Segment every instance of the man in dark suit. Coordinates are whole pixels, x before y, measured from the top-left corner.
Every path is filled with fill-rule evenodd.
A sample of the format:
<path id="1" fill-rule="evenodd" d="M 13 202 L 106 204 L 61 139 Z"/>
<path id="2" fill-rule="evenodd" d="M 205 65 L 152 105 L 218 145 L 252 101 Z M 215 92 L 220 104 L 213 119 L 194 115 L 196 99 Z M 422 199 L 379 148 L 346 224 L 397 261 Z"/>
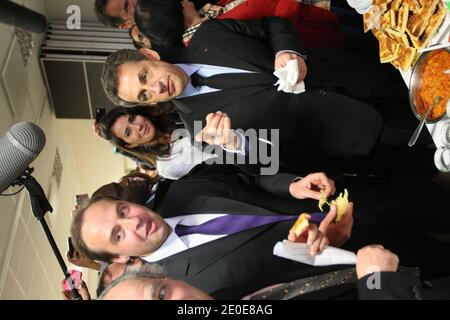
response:
<path id="1" fill-rule="evenodd" d="M 416 270 L 399 270 L 399 259 L 395 254 L 379 245 L 369 245 L 359 250 L 357 256 L 356 267 L 342 273 L 339 280 L 332 283 L 332 274 L 294 280 L 289 283 L 283 283 L 261 289 L 240 299 L 249 300 L 333 299 L 389 300 L 450 299 L 449 278 L 438 279 L 432 283 L 428 281 L 421 282 L 420 277 L 416 274 Z M 126 299 L 141 300 L 210 300 L 211 296 L 200 290 L 191 286 L 183 281 L 176 280 L 166 277 L 163 270 L 153 265 L 146 264 L 140 268 L 127 272 L 108 286 L 99 298 L 105 300 L 122 300 Z M 338 281 L 347 277 L 351 277 L 356 286 Z M 338 270 L 337 275 L 344 270 Z"/>
<path id="2" fill-rule="evenodd" d="M 380 65 L 376 58 L 370 58 L 339 50 L 304 49 L 289 22 L 279 18 L 265 18 L 258 21 L 206 21 L 197 31 L 188 47 L 180 53 L 175 65 L 171 65 L 159 60 L 158 54 L 147 49 L 139 52 L 123 51 L 112 54 L 105 63 L 102 79 L 106 93 L 115 104 L 130 106 L 134 104 L 149 104 L 166 100 L 173 100 L 186 127 L 194 138 L 194 121 L 204 121 L 207 114 L 220 110 L 228 114 L 234 128 L 251 129 L 280 129 L 279 149 L 281 161 L 295 163 L 302 162 L 302 172 L 359 166 L 363 162 L 357 161 L 355 165 L 337 161 L 330 156 L 336 159 L 370 155 L 378 141 L 383 145 L 405 145 L 417 122 L 409 110 L 406 88 L 397 71 Z M 273 73 L 274 69 L 284 66 L 291 60 L 297 60 L 299 72 L 298 82 L 304 79 L 307 92 L 295 94 L 278 91 L 274 85 L 277 80 Z M 379 166 L 382 170 L 402 167 L 391 162 L 374 160 L 364 165 L 364 169 Z M 376 154 L 378 160 L 385 154 L 383 146 Z M 408 150 L 402 150 L 392 159 L 396 160 Z M 199 82 L 197 75 L 208 78 Z"/>
<path id="3" fill-rule="evenodd" d="M 230 171 L 212 174 L 209 168 L 192 176 L 192 184 L 182 185 L 177 180 L 167 185 L 168 190 L 164 190 L 164 183 L 158 190 L 155 202 L 156 208 L 165 208 L 160 211 L 166 222 L 147 209 L 129 203 L 106 200 L 96 202 L 74 220 L 71 231 L 75 236 L 73 243 L 80 251 L 95 260 L 125 261 L 131 254 L 152 257 L 157 251 L 161 251 L 169 241 L 168 219 L 179 216 L 187 216 L 199 215 L 208 216 L 220 214 L 238 215 L 277 216 L 283 210 L 273 211 L 264 208 L 277 204 L 271 201 L 278 198 L 273 193 L 281 193 L 290 198 L 286 200 L 294 202 L 293 194 L 302 197 L 310 195 L 309 184 L 326 187 L 328 193 L 333 192 L 333 187 L 323 175 L 310 175 L 299 181 L 292 182 L 290 177 L 276 176 L 264 177 L 256 183 L 262 187 L 273 191 L 272 195 L 257 188 L 246 188 L 254 182 L 244 180 L 248 176 L 232 175 Z M 267 224 L 234 234 L 226 235 L 218 241 L 208 241 L 202 245 L 193 245 L 167 259 L 159 259 L 173 277 L 187 277 L 188 281 L 210 292 L 254 282 L 257 286 L 260 282 L 265 283 L 268 274 L 279 274 L 285 276 L 295 271 L 299 272 L 305 265 L 272 256 L 273 245 L 287 236 L 293 220 L 288 221 Z M 312 224 L 310 232 L 312 239 L 321 233 Z M 303 204 L 299 201 L 298 210 L 290 211 L 294 221 Z M 321 246 L 323 237 L 317 237 L 316 251 Z M 254 201 L 266 204 L 262 206 L 250 204 Z M 182 190 L 187 187 L 185 191 L 190 199 L 185 198 Z M 217 277 L 211 278 L 210 272 L 217 273 Z M 286 203 L 285 210 L 293 205 Z M 181 187 L 172 190 L 172 185 Z M 158 250 L 149 255 L 152 250 Z M 133 220 L 136 224 L 132 227 Z M 332 229 L 337 229 L 333 224 Z M 99 218 L 97 222 L 92 221 Z"/>
<path id="4" fill-rule="evenodd" d="M 314 187 L 326 186 L 329 193 L 333 190 L 331 182 L 322 175 L 309 176 L 293 183 L 295 176 L 286 174 L 256 178 L 245 175 L 235 168 L 226 166 L 207 166 L 178 181 L 167 181 L 158 187 L 153 208 L 162 215 L 165 221 L 139 206 L 133 206 L 125 202 L 106 200 L 95 203 L 86 212 L 87 216 L 78 215 L 72 226 L 72 238 L 77 249 L 96 260 L 124 261 L 131 256 L 143 256 L 149 261 L 157 261 L 165 267 L 169 276 L 182 279 L 218 297 L 239 297 L 271 284 L 284 282 L 337 269 L 329 267 L 311 268 L 299 263 L 273 256 L 272 250 L 275 243 L 286 238 L 293 221 L 276 222 L 225 236 L 219 239 L 213 237 L 196 242 L 190 246 L 167 234 L 167 224 L 174 230 L 179 222 L 176 217 L 188 218 L 195 215 L 214 216 L 218 214 L 273 216 L 285 214 L 297 215 L 302 212 L 316 212 L 317 201 L 311 200 L 298 201 L 298 198 L 319 198 L 319 193 L 314 192 Z M 371 234 L 366 225 L 377 222 L 361 215 L 372 207 L 377 211 L 385 204 L 384 212 L 393 222 L 404 219 L 396 206 L 379 194 L 375 196 L 369 188 L 366 203 L 360 201 L 360 213 L 355 220 L 364 227 L 346 244 L 346 248 L 356 250 L 367 244 L 378 243 L 392 247 L 410 265 L 427 265 L 432 272 L 443 271 L 435 269 L 437 258 L 442 269 L 446 264 L 441 262 L 449 257 L 449 246 L 423 236 L 423 231 L 403 231 L 397 226 L 389 228 L 381 225 L 371 227 Z M 352 219 L 351 210 L 340 223 L 322 227 L 333 246 L 341 245 L 350 233 Z M 157 259 L 155 253 L 147 247 L 149 233 L 158 237 L 157 246 L 153 241 L 152 249 L 159 248 L 161 255 Z M 410 217 L 404 224 L 418 216 L 413 210 L 421 211 L 421 203 L 412 203 Z M 162 242 L 176 245 L 171 252 L 159 246 Z M 436 222 L 438 226 L 446 227 L 443 222 Z M 358 191 L 351 189 L 357 197 Z M 436 219 L 444 215 L 437 213 Z M 381 203 L 378 207 L 374 199 Z M 359 225 L 353 232 L 358 231 Z"/>
<path id="5" fill-rule="evenodd" d="M 290 22 L 279 18 L 265 18 L 257 21 L 215 20 L 204 22 L 194 35 L 188 47 L 181 52 L 175 66 L 160 61 L 157 53 L 147 50 L 136 53 L 124 51 L 111 54 L 105 65 L 102 79 L 106 93 L 114 103 L 123 105 L 140 104 L 149 104 L 173 99 L 187 129 L 193 134 L 193 120 L 203 121 L 208 113 L 220 110 L 226 113 L 231 118 L 234 128 L 250 129 L 280 129 L 280 147 L 287 149 L 316 149 L 324 154 L 347 157 L 369 154 L 376 141 L 383 126 L 383 117 L 367 102 L 382 97 L 394 97 L 396 89 L 392 82 L 394 76 L 375 60 L 337 50 L 305 50 L 296 35 Z M 283 67 L 291 60 L 297 60 L 299 73 L 298 82 L 305 80 L 306 92 L 295 94 L 278 91 L 274 85 L 277 80 L 273 73 L 275 68 Z M 190 76 L 195 80 L 194 84 L 200 83 L 196 74 L 205 77 L 211 75 L 203 84 L 193 86 Z M 405 84 L 398 94 L 406 98 Z"/>

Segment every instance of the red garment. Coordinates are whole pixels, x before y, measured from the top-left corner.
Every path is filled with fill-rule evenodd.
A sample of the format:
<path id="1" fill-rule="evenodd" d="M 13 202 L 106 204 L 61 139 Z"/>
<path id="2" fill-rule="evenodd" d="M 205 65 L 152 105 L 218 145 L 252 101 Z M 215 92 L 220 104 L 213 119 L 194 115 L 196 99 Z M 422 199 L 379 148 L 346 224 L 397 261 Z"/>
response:
<path id="1" fill-rule="evenodd" d="M 321 48 L 338 48 L 344 45 L 346 37 L 344 33 L 337 31 L 337 18 L 335 14 L 327 10 L 315 6 L 298 3 L 294 0 L 249 0 L 239 5 L 226 13 L 219 16 L 218 19 L 233 19 L 244 20 L 259 19 L 266 16 L 274 16 L 288 19 L 293 23 L 299 34 L 300 38 L 306 47 Z M 222 0 L 216 4 L 222 6 L 234 0 Z"/>

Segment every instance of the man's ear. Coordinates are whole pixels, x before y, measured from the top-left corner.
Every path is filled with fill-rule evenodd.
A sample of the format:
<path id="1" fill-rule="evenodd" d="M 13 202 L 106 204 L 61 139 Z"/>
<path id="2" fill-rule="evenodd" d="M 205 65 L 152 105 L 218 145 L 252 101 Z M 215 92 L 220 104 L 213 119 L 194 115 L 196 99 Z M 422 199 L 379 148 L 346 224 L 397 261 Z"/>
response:
<path id="1" fill-rule="evenodd" d="M 130 259 L 130 257 L 129 256 L 125 256 L 121 255 L 117 257 L 112 259 L 111 261 L 115 263 L 120 263 L 124 264 L 128 262 Z"/>
<path id="2" fill-rule="evenodd" d="M 146 48 L 142 48 L 138 51 L 147 57 L 148 59 L 153 60 L 161 60 L 160 56 L 156 51 Z"/>

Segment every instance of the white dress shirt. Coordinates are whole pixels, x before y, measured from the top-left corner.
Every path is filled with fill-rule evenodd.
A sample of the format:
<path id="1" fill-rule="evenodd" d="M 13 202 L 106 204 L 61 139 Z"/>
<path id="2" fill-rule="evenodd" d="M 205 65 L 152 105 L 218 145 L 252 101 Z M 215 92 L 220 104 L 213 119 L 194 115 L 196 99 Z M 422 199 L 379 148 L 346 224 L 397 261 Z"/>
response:
<path id="1" fill-rule="evenodd" d="M 226 236 L 228 234 L 220 235 L 214 235 L 192 234 L 180 237 L 174 232 L 175 228 L 179 223 L 188 226 L 198 225 L 216 218 L 227 215 L 225 214 L 195 214 L 164 219 L 167 224 L 171 227 L 171 233 L 164 243 L 156 251 L 149 255 L 141 257 L 144 260 L 148 262 L 155 262 L 183 251 L 203 244 Z"/>
<path id="2" fill-rule="evenodd" d="M 235 68 L 202 64 L 175 64 L 183 70 L 187 75 L 190 78 L 192 74 L 196 73 L 200 76 L 206 78 L 211 76 L 220 74 L 237 73 L 255 73 L 255 72 L 247 70 Z M 177 99 L 203 94 L 214 92 L 221 91 L 221 89 L 213 88 L 207 86 L 193 87 L 190 80 L 186 87 L 180 95 L 174 99 Z M 306 56 L 298 53 L 298 52 L 290 50 L 283 50 L 276 53 L 276 57 L 277 56 L 282 53 L 286 52 L 296 54 L 306 60 Z"/>
<path id="3" fill-rule="evenodd" d="M 178 180 L 187 174 L 196 166 L 206 161 L 217 157 L 217 155 L 205 152 L 193 146 L 189 137 L 184 137 L 172 143 L 169 156 L 159 157 L 156 160 L 157 169 L 160 176 L 166 178 L 173 180 Z M 238 136 L 238 146 L 236 150 L 225 148 L 224 146 L 220 146 L 225 152 L 236 153 L 245 156 L 249 151 L 252 146 L 249 143 L 248 139 L 240 132 L 235 132 Z M 260 142 L 272 145 L 270 141 L 261 138 L 257 138 Z"/>
<path id="4" fill-rule="evenodd" d="M 227 67 L 207 65 L 203 64 L 175 64 L 179 67 L 190 77 L 192 74 L 197 73 L 198 75 L 206 78 L 215 75 L 219 74 L 238 73 L 253 73 L 255 72 L 245 70 Z M 206 86 L 195 87 L 189 82 L 184 90 L 176 99 L 203 94 L 219 91 L 222 89 L 213 88 Z"/>

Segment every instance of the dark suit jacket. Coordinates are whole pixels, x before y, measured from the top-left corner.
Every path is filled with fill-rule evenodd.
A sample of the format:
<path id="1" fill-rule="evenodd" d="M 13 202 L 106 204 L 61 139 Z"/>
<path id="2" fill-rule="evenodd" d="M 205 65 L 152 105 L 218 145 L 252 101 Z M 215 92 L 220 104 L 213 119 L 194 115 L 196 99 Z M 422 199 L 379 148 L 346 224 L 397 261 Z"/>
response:
<path id="1" fill-rule="evenodd" d="M 280 129 L 280 144 L 282 148 L 313 148 L 325 154 L 343 156 L 365 155 L 370 152 L 382 127 L 382 117 L 376 110 L 367 104 L 339 93 L 341 87 L 357 88 L 379 84 L 388 80 L 388 76 L 378 64 L 358 56 L 334 50 L 312 50 L 306 52 L 298 39 L 290 22 L 284 19 L 271 17 L 255 21 L 221 20 L 211 20 L 202 24 L 193 37 L 190 44 L 181 54 L 178 63 L 196 63 L 223 66 L 247 70 L 258 73 L 258 79 L 250 81 L 233 81 L 235 87 L 216 92 L 178 99 L 174 101 L 186 128 L 193 132 L 193 120 L 204 120 L 208 113 L 220 110 L 225 112 L 231 117 L 234 128 L 250 129 Z M 292 50 L 307 55 L 308 73 L 305 80 L 307 91 L 298 95 L 278 92 L 274 84 L 277 80 L 273 74 L 275 54 L 282 50 Z"/>
<path id="2" fill-rule="evenodd" d="M 192 248 L 159 261 L 165 268 L 169 276 L 183 280 L 212 294 L 217 298 L 241 297 L 271 284 L 287 281 L 336 269 L 336 266 L 311 268 L 303 264 L 274 256 L 272 252 L 275 243 L 286 238 L 293 221 L 288 221 L 260 227 L 232 235 Z M 171 182 L 167 181 L 158 188 L 155 201 L 155 210 L 165 218 L 188 214 L 213 213 L 246 214 L 262 215 L 291 214 L 296 215 L 305 211 L 317 211 L 317 201 L 296 201 L 288 194 L 288 186 L 295 176 L 289 175 L 266 176 L 255 179 L 241 174 L 238 169 L 230 166 L 209 166 L 183 179 Z"/>
<path id="3" fill-rule="evenodd" d="M 272 284 L 289 281 L 308 276 L 335 270 L 341 266 L 313 267 L 274 256 L 272 252 L 275 243 L 286 238 L 293 221 L 288 221 L 256 228 L 219 239 L 174 255 L 160 261 L 167 270 L 169 276 L 182 279 L 218 297 L 227 298 L 238 298 Z M 355 202 L 354 225 L 351 238 L 343 247 L 355 252 L 363 246 L 376 243 L 382 244 L 397 254 L 404 266 L 419 266 L 426 279 L 431 279 L 448 274 L 447 266 L 450 259 L 450 244 L 426 237 L 425 221 L 416 217 L 423 217 L 423 212 L 434 212 L 435 218 L 429 219 L 430 223 L 448 229 L 448 218 L 440 202 L 446 203 L 448 192 L 442 194 L 432 190 L 436 200 L 430 203 L 427 191 L 418 186 L 419 193 L 413 193 L 411 189 L 406 187 L 396 188 L 384 185 L 380 187 L 354 184 L 348 186 L 350 193 L 350 200 Z M 191 214 L 214 213 L 266 215 L 286 214 L 298 215 L 303 212 L 317 212 L 317 200 L 295 200 L 288 192 L 289 185 L 296 176 L 288 174 L 254 177 L 246 175 L 234 166 L 198 166 L 187 176 L 180 180 L 162 182 L 156 193 L 154 209 L 165 218 Z M 420 221 L 419 228 L 405 224 Z M 441 207 L 439 211 L 434 207 L 434 203 Z M 339 296 L 342 292 L 337 292 L 331 296 Z M 337 288 L 338 291 L 349 288 Z"/>

